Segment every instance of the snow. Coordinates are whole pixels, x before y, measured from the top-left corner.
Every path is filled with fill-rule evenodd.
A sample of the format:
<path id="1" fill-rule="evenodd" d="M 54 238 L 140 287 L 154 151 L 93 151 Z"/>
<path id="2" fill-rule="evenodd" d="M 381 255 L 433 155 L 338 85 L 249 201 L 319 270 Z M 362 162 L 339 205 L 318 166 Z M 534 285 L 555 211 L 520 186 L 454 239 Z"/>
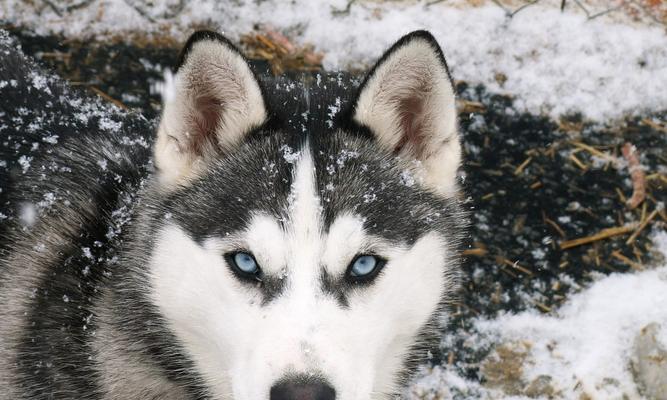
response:
<path id="1" fill-rule="evenodd" d="M 156 93 L 160 94 L 164 102 L 166 103 L 174 101 L 176 94 L 176 86 L 175 77 L 173 73 L 168 68 L 163 71 L 164 80 L 161 82 L 155 82 L 151 87 L 151 93 Z"/>
<path id="2" fill-rule="evenodd" d="M 429 6 L 427 2 L 354 2 L 347 13 L 333 13 L 347 8 L 347 0 L 330 1 L 329 5 L 305 0 L 278 3 L 278 0 L 220 2 L 209 0 L 184 3 L 180 10 L 177 3 L 169 0 L 152 1 L 152 9 L 121 0 L 103 0 L 84 7 L 56 11 L 47 7 L 40 8 L 40 18 L 35 18 L 35 8 L 22 0 L 8 0 L 0 4 L 0 19 L 35 30 L 39 34 L 59 33 L 69 37 L 118 36 L 128 32 L 159 32 L 183 41 L 194 26 L 217 26 L 225 34 L 236 40 L 255 26 L 270 23 L 273 28 L 283 31 L 296 43 L 312 43 L 325 54 L 324 65 L 328 69 L 366 68 L 390 45 L 403 34 L 416 29 L 429 29 L 441 43 L 455 79 L 485 85 L 492 91 L 514 96 L 518 110 L 547 114 L 555 118 L 577 112 L 592 120 L 602 121 L 633 114 L 663 111 L 667 102 L 667 80 L 658 78 L 667 76 L 667 37 L 664 27 L 624 23 L 605 17 L 590 20 L 574 6 L 561 13 L 555 1 L 548 1 L 526 8 L 509 19 L 504 9 L 490 3 L 480 7 L 461 7 L 443 2 Z"/>
<path id="3" fill-rule="evenodd" d="M 18 160 L 18 162 L 20 165 L 22 169 L 22 173 L 26 173 L 30 167 L 33 158 L 29 156 L 22 155 Z"/>
<path id="4" fill-rule="evenodd" d="M 523 370 L 523 381 L 530 382 L 542 375 L 551 376 L 552 386 L 566 398 L 617 399 L 641 399 L 632 375 L 630 364 L 632 344 L 640 329 L 655 321 L 663 327 L 657 341 L 667 346 L 667 263 L 659 267 L 632 274 L 613 274 L 600 279 L 589 287 L 574 295 L 553 315 L 544 315 L 535 310 L 512 314 L 503 314 L 494 319 L 476 319 L 474 326 L 474 335 L 467 343 L 480 349 L 488 345 L 489 341 L 497 344 L 516 343 L 525 344 L 529 349 L 528 365 Z M 425 370 L 409 390 L 408 397 L 424 399 L 439 398 L 450 398 L 449 391 L 482 398 L 510 398 L 462 378 L 451 367 L 436 367 Z M 655 249 L 667 257 L 667 232 L 659 231 L 654 233 L 653 240 Z M 584 393 L 591 397 L 581 397 Z"/>
<path id="5" fill-rule="evenodd" d="M 329 118 L 326 122 L 329 127 L 333 127 L 334 123 L 333 120 L 338 113 L 340 112 L 341 106 L 341 100 L 338 96 L 335 100 L 335 104 L 328 106 L 328 114 L 327 114 Z"/>
<path id="6" fill-rule="evenodd" d="M 20 209 L 19 218 L 23 225 L 28 227 L 34 225 L 37 219 L 37 211 L 34 204 L 30 203 L 22 204 Z"/>
<path id="7" fill-rule="evenodd" d="M 551 375 L 561 389 L 574 388 L 580 382 L 582 391 L 599 398 L 622 397 L 623 393 L 636 396 L 634 383 L 629 370 L 629 347 L 640 328 L 654 322 L 667 323 L 667 314 L 664 309 L 667 299 L 667 268 L 634 275 L 615 275 L 602 280 L 574 298 L 559 311 L 556 317 L 539 315 L 535 312 L 504 316 L 496 320 L 478 323 L 484 333 L 497 335 L 505 340 L 523 340 L 532 343 L 533 366 L 525 380 L 530 381 L 540 375 Z M 611 379 L 618 381 L 618 385 L 604 384 Z"/>

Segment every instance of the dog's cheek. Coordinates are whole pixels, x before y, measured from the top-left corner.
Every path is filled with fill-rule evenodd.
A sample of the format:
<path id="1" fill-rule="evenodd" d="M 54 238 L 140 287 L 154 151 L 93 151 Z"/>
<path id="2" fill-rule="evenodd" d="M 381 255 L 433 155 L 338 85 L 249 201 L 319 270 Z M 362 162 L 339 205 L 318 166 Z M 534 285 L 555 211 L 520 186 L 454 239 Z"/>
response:
<path id="1" fill-rule="evenodd" d="M 258 311 L 261 298 L 254 299 L 241 289 L 224 262 L 223 257 L 200 246 L 186 235 L 180 228 L 173 226 L 163 229 L 158 235 L 157 244 L 150 263 L 150 287 L 151 299 L 167 322 L 168 326 L 195 364 L 198 370 L 215 393 L 229 392 L 229 377 L 224 376 L 223 371 L 228 371 L 233 360 L 239 358 L 234 350 L 248 347 L 239 341 L 252 341 L 252 325 L 247 322 L 258 319 L 251 316 Z"/>
<path id="2" fill-rule="evenodd" d="M 377 373 L 375 390 L 387 390 L 395 385 L 397 374 L 403 369 L 403 363 L 423 328 L 432 318 L 433 314 L 438 311 L 441 300 L 448 285 L 445 278 L 447 254 L 443 241 L 437 234 L 433 233 L 424 236 L 409 249 L 390 261 L 386 266 L 381 277 L 372 289 L 367 314 L 375 320 L 371 326 L 378 327 L 372 335 L 386 345 L 384 349 L 379 349 L 376 365 Z"/>
<path id="3" fill-rule="evenodd" d="M 381 274 L 369 289 L 369 293 L 360 296 L 359 302 L 367 302 L 366 306 L 370 312 L 383 318 L 383 322 L 392 324 L 396 328 L 392 331 L 392 335 L 405 335 L 418 331 L 437 309 L 446 287 L 445 274 L 447 255 L 446 249 L 440 236 L 435 233 L 430 233 L 417 240 L 412 247 L 392 257 L 384 268 Z"/>

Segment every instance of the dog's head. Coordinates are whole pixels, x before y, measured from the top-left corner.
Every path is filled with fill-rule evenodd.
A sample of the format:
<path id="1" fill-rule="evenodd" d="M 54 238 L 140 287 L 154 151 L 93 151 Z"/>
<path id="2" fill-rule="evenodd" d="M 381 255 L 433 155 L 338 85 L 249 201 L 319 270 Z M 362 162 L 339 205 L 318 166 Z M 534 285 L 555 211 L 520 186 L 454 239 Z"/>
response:
<path id="1" fill-rule="evenodd" d="M 348 400 L 382 398 L 396 392 L 414 363 L 424 358 L 441 314 L 456 288 L 462 219 L 457 190 L 457 172 L 461 153 L 456 121 L 454 92 L 442 52 L 430 34 L 416 31 L 400 40 L 381 58 L 359 87 L 313 78 L 309 89 L 275 89 L 275 81 L 257 79 L 243 56 L 224 38 L 212 32 L 198 32 L 187 42 L 171 91 L 167 94 L 155 149 L 158 200 L 148 205 L 153 217 L 143 226 L 148 258 L 142 268 L 149 290 L 148 301 L 165 328 L 153 352 L 178 380 L 188 376 L 213 398 L 241 400 L 330 399 Z M 298 96 L 297 102 L 282 100 Z"/>

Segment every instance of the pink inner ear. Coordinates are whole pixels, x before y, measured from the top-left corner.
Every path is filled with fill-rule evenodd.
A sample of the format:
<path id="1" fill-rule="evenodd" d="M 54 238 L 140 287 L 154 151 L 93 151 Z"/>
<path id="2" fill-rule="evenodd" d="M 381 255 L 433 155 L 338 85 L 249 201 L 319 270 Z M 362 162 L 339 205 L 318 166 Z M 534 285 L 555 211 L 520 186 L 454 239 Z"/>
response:
<path id="1" fill-rule="evenodd" d="M 420 159 L 423 155 L 425 147 L 424 124 L 424 116 L 425 96 L 416 91 L 412 97 L 401 98 L 398 102 L 398 112 L 402 135 L 396 147 L 395 152 L 397 153 L 405 150 L 415 158 Z"/>
<path id="2" fill-rule="evenodd" d="M 219 149 L 219 144 L 216 135 L 221 122 L 221 117 L 224 106 L 221 100 L 211 95 L 201 95 L 196 98 L 194 102 L 194 106 L 189 117 L 188 125 L 191 130 L 188 144 L 193 152 L 198 155 L 202 155 L 207 149 Z"/>

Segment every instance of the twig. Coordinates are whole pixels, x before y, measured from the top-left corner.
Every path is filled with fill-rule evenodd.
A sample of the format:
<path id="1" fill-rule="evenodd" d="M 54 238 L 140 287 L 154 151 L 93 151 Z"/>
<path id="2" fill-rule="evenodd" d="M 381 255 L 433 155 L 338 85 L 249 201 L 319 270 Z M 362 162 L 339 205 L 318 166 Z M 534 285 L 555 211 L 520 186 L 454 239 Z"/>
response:
<path id="1" fill-rule="evenodd" d="M 581 142 L 571 142 L 574 146 L 586 151 L 587 151 L 593 155 L 612 161 L 613 157 L 608 154 L 602 152 L 591 146 Z"/>
<path id="2" fill-rule="evenodd" d="M 619 198 L 622 203 L 626 203 L 627 201 L 627 199 L 623 193 L 620 188 L 616 187 L 615 190 Z"/>
<path id="3" fill-rule="evenodd" d="M 425 4 L 426 7 L 431 7 L 429 6 L 433 5 L 447 1 L 449 0 L 434 0 Z"/>
<path id="4" fill-rule="evenodd" d="M 52 1 L 48 0 L 43 0 L 43 2 L 47 5 L 60 17 L 62 17 L 62 14 L 60 10 Z"/>
<path id="5" fill-rule="evenodd" d="M 511 16 L 511 11 L 501 3 L 500 2 L 499 0 L 492 0 L 492 2 L 505 11 L 505 12 L 507 16 Z"/>
<path id="6" fill-rule="evenodd" d="M 667 184 L 667 176 L 659 173 L 654 173 L 647 176 L 646 175 L 646 179 L 647 181 L 654 180 L 659 180 L 666 184 Z"/>
<path id="7" fill-rule="evenodd" d="M 519 261 L 513 262 L 507 258 L 501 257 L 501 261 L 505 264 L 511 267 L 528 275 L 533 276 L 533 272 L 530 270 L 522 266 L 517 262 Z"/>
<path id="8" fill-rule="evenodd" d="M 535 305 L 544 312 L 546 313 L 550 313 L 552 312 L 552 308 L 543 303 L 537 301 L 533 301 L 534 306 Z"/>
<path id="9" fill-rule="evenodd" d="M 533 158 L 531 157 L 529 157 L 524 161 L 515 169 L 514 174 L 516 176 L 520 175 L 527 166 L 529 165 Z"/>
<path id="10" fill-rule="evenodd" d="M 462 252 L 462 255 L 467 256 L 471 256 L 482 257 L 488 253 L 487 249 L 481 248 L 470 248 L 472 249 L 467 249 Z"/>
<path id="11" fill-rule="evenodd" d="M 179 0 L 178 4 L 172 7 L 168 7 L 166 11 L 159 16 L 159 18 L 166 19 L 171 19 L 179 15 L 183 10 L 186 4 L 186 0 Z M 142 16 L 152 23 L 156 22 L 155 18 L 154 18 L 148 14 L 147 9 L 150 10 L 150 7 L 143 7 L 138 1 L 134 0 L 123 0 L 126 4 L 134 9 Z"/>
<path id="12" fill-rule="evenodd" d="M 522 5 L 513 11 L 508 8 L 504 5 L 498 0 L 492 0 L 492 2 L 502 9 L 505 13 L 508 18 L 511 18 L 521 11 L 528 7 L 529 7 L 539 2 L 541 0 L 534 0 L 530 1 L 525 4 Z"/>
<path id="13" fill-rule="evenodd" d="M 636 239 L 637 237 L 641 232 L 656 216 L 660 211 L 660 210 L 661 209 L 657 208 L 645 219 L 644 219 L 634 233 L 630 236 L 626 242 L 627 245 L 631 245 Z"/>
<path id="14" fill-rule="evenodd" d="M 587 171 L 588 167 L 580 160 L 574 155 L 576 154 L 570 154 L 569 158 L 574 164 L 582 170 L 585 171 Z"/>
<path id="15" fill-rule="evenodd" d="M 636 270 L 643 270 L 644 268 L 642 265 L 630 259 L 624 255 L 618 250 L 616 250 L 611 253 L 613 257 L 627 264 L 632 268 Z"/>
<path id="16" fill-rule="evenodd" d="M 629 225 L 604 229 L 598 233 L 591 236 L 565 241 L 560 243 L 560 248 L 564 250 L 586 244 L 605 239 L 615 236 L 629 233 L 637 228 L 637 224 L 629 224 Z"/>
<path id="17" fill-rule="evenodd" d="M 534 1 L 525 4 L 519 7 L 510 14 L 510 17 L 512 17 L 522 10 L 539 2 L 541 0 L 532 0 Z"/>
<path id="18" fill-rule="evenodd" d="M 587 8 L 578 0 L 573 0 L 578 7 L 583 10 L 586 15 L 588 20 L 591 20 L 597 18 L 601 16 L 617 10 L 623 7 L 624 5 L 622 1 L 621 4 L 620 4 L 616 6 L 600 12 L 593 14 L 591 14 Z"/>
<path id="19" fill-rule="evenodd" d="M 506 268 L 500 268 L 500 271 L 507 274 L 508 275 L 514 279 L 518 279 L 519 277 L 519 275 Z"/>
<path id="20" fill-rule="evenodd" d="M 667 133 L 667 127 L 666 127 L 654 122 L 647 118 L 643 118 L 641 122 L 646 125 L 647 125 L 652 128 L 658 130 L 662 132 Z"/>
<path id="21" fill-rule="evenodd" d="M 561 238 L 565 238 L 567 236 L 566 235 L 562 228 L 554 221 L 548 218 L 544 212 L 543 211 L 542 217 L 543 215 L 543 221 L 547 224 L 554 228 L 556 231 L 561 237 Z"/>
<path id="22" fill-rule="evenodd" d="M 610 8 L 604 11 L 599 12 L 595 14 L 591 15 L 588 16 L 588 20 L 592 20 L 599 17 L 615 11 L 621 9 L 623 6 L 623 4 L 618 5 L 618 6 Z"/>
<path id="23" fill-rule="evenodd" d="M 332 15 L 337 16 L 342 16 L 349 15 L 351 10 L 351 6 L 355 3 L 356 3 L 356 0 L 348 0 L 348 1 L 345 8 L 341 10 L 342 9 L 337 9 L 333 7 L 331 7 L 331 11 Z"/>
<path id="24" fill-rule="evenodd" d="M 84 1 L 67 6 L 66 9 L 67 12 L 71 12 L 71 11 L 79 9 L 87 6 L 94 2 L 96 0 L 82 0 Z"/>
<path id="25" fill-rule="evenodd" d="M 462 100 L 457 100 L 457 106 L 460 111 L 459 112 L 463 114 L 476 113 L 474 112 L 481 113 L 486 112 L 486 108 L 483 103 L 474 101 Z"/>
<path id="26" fill-rule="evenodd" d="M 134 1 L 124 0 L 125 3 L 136 11 L 143 17 L 147 20 L 152 23 L 156 22 L 154 18 L 147 14 L 145 10 L 141 7 L 137 5 L 136 5 Z"/>
<path id="27" fill-rule="evenodd" d="M 128 107 L 120 101 L 112 97 L 104 92 L 100 89 L 96 87 L 91 85 L 90 88 L 97 94 L 104 99 L 111 102 L 119 107 L 123 109 L 127 109 Z"/>

